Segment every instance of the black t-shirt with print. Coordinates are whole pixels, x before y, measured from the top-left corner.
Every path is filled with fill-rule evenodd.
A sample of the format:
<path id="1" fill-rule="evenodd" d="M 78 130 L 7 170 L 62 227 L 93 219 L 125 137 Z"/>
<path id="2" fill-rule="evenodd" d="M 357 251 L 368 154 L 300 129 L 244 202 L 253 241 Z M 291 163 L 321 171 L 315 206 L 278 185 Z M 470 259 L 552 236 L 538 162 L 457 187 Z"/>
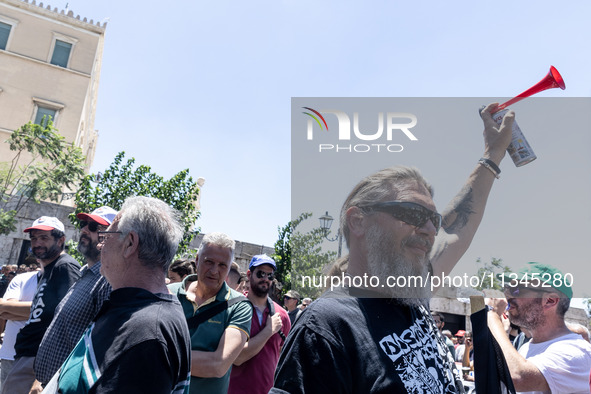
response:
<path id="1" fill-rule="evenodd" d="M 424 308 L 403 306 L 395 301 L 383 298 L 357 298 L 349 296 L 347 289 L 334 292 L 330 292 L 313 303 L 302 313 L 289 335 L 281 354 L 275 377 L 275 383 L 271 393 L 400 393 L 404 392 L 419 393 L 455 393 L 462 389 L 455 388 L 452 369 L 447 358 L 449 351 L 443 342 L 438 340 L 429 316 Z"/>
<path id="2" fill-rule="evenodd" d="M 15 347 L 16 357 L 26 356 L 27 357 L 32 357 L 36 356 L 37 351 L 46 330 L 54 317 L 55 308 L 66 294 L 68 290 L 80 277 L 80 264 L 68 254 L 61 254 L 56 260 L 44 267 L 41 278 L 38 281 L 38 285 L 36 293 L 33 299 L 29 319 L 26 325 L 22 328 L 17 336 Z"/>

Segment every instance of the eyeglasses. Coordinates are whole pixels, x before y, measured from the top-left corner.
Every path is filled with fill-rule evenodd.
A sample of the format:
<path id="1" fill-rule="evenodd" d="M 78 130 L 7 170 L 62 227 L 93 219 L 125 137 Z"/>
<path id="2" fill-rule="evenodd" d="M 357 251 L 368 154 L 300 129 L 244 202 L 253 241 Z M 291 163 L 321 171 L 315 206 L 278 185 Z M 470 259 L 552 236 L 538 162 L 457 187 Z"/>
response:
<path id="1" fill-rule="evenodd" d="M 256 272 L 256 277 L 260 279 L 265 277 L 268 278 L 269 281 L 273 281 L 274 279 L 274 274 L 273 272 L 269 273 L 266 273 L 260 270 Z"/>
<path id="2" fill-rule="evenodd" d="M 98 243 L 104 243 L 110 236 L 104 234 L 122 234 L 122 232 L 120 231 L 99 231 L 98 234 Z"/>
<path id="3" fill-rule="evenodd" d="M 433 224 L 438 233 L 442 223 L 442 216 L 438 213 L 430 210 L 417 203 L 401 201 L 390 201 L 388 202 L 381 202 L 364 206 L 360 206 L 361 209 L 368 210 L 374 210 L 384 212 L 390 214 L 395 218 L 418 228 L 423 227 L 429 219 Z"/>
<path id="4" fill-rule="evenodd" d="M 91 221 L 90 222 L 86 221 L 80 221 L 80 230 L 81 230 L 87 226 L 88 226 L 88 230 L 91 232 L 95 232 L 98 230 L 99 226 L 99 225 L 97 222 Z"/>
<path id="5" fill-rule="evenodd" d="M 523 297 L 523 294 L 521 294 L 524 290 L 529 290 L 535 292 L 544 293 L 549 292 L 546 290 L 533 287 L 519 286 L 505 286 L 503 291 L 508 293 L 514 298 L 520 297 L 520 295 Z"/>
<path id="6" fill-rule="evenodd" d="M 286 295 L 282 298 L 285 300 L 289 300 L 293 299 L 293 298 Z"/>

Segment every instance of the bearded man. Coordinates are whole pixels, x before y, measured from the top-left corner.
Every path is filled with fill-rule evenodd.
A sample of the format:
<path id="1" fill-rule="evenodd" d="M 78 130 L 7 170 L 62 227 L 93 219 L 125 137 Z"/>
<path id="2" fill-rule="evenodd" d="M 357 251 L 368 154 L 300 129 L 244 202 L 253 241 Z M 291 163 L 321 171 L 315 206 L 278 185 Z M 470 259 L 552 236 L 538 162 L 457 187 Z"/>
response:
<path id="1" fill-rule="evenodd" d="M 17 336 L 15 346 L 15 360 L 2 388 L 2 394 L 27 394 L 39 391 L 39 387 L 31 390 L 35 381 L 34 364 L 38 349 L 46 330 L 52 321 L 56 307 L 66 294 L 68 290 L 80 277 L 80 266 L 76 260 L 64 252 L 65 240 L 65 229 L 63 223 L 55 217 L 43 216 L 34 221 L 33 225 L 23 231 L 30 234 L 31 246 L 33 253 L 44 269 L 39 275 L 37 290 L 33 299 L 28 322 L 20 331 Z"/>
<path id="2" fill-rule="evenodd" d="M 113 221 L 117 214 L 115 210 L 104 205 L 90 213 L 80 213 L 76 215 L 80 222 L 80 234 L 78 246 L 78 250 L 85 258 L 86 264 L 81 270 L 81 278 L 69 290 L 56 309 L 54 317 L 46 332 L 40 345 L 35 363 L 35 373 L 37 381 L 44 385 L 48 383 L 63 363 L 79 341 L 92 319 L 96 315 L 111 292 L 111 287 L 105 278 L 101 274 L 100 249 L 98 245 L 98 233 L 105 230 Z"/>
<path id="3" fill-rule="evenodd" d="M 506 360 L 514 386 L 518 393 L 589 393 L 589 374 L 591 367 L 591 345 L 578 335 L 570 331 L 565 322 L 564 317 L 569 307 L 573 293 L 572 284 L 562 272 L 550 265 L 530 261 L 517 274 L 507 273 L 503 275 L 504 293 L 507 301 L 500 299 L 492 299 L 493 308 L 489 310 L 487 318 L 489 327 L 500 347 Z M 506 309 L 508 300 L 508 313 L 512 323 L 531 332 L 531 340 L 516 350 L 508 339 L 500 317 Z"/>
<path id="4" fill-rule="evenodd" d="M 446 393 L 463 392 L 459 375 L 446 345 L 439 335 L 428 310 L 430 291 L 429 276 L 449 273 L 469 246 L 482 218 L 489 193 L 510 140 L 514 112 L 506 114 L 500 127 L 496 125 L 491 116 L 497 104 L 491 104 L 483 110 L 485 152 L 460 192 L 442 215 L 438 214 L 432 198 L 433 189 L 416 169 L 405 167 L 387 168 L 363 179 L 347 197 L 340 214 L 341 230 L 349 250 L 347 272 L 342 277 L 343 286 L 328 292 L 309 306 L 292 329 L 281 354 L 272 393 Z"/>
<path id="5" fill-rule="evenodd" d="M 250 338 L 235 361 L 231 373 L 228 394 L 267 394 L 272 386 L 274 373 L 279 357 L 280 351 L 285 339 L 289 332 L 291 324 L 288 314 L 280 305 L 271 300 L 268 295 L 273 283 L 276 267 L 275 261 L 265 254 L 256 255 L 251 259 L 247 276 L 249 280 L 249 291 L 247 297 L 253 305 L 253 312 L 250 333 Z"/>

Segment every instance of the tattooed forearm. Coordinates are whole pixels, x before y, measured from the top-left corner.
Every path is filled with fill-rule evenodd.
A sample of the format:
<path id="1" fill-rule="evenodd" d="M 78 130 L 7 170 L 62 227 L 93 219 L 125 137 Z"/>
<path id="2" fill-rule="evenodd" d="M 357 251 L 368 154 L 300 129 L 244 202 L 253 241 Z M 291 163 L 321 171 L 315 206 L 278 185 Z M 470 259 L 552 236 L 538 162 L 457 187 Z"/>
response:
<path id="1" fill-rule="evenodd" d="M 443 221 L 442 225 L 448 233 L 453 233 L 458 231 L 465 227 L 469 220 L 470 216 L 476 212 L 473 209 L 473 191 L 471 187 L 467 185 L 465 185 L 455 198 L 450 203 L 443 213 Z"/>

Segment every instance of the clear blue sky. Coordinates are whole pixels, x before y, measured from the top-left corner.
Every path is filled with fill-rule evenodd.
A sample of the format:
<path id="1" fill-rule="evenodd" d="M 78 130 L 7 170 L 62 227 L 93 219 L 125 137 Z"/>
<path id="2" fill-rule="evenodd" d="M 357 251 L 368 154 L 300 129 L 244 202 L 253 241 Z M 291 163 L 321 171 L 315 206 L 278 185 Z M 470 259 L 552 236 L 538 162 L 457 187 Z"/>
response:
<path id="1" fill-rule="evenodd" d="M 549 1 L 444 2 L 360 1 L 260 1 L 238 2 L 217 1 L 139 2 L 107 0 L 96 2 L 69 0 L 69 8 L 79 15 L 96 20 L 108 19 L 95 127 L 101 132 L 93 171 L 102 171 L 121 149 L 166 177 L 188 167 L 193 176 L 207 179 L 202 192 L 202 216 L 198 223 L 204 232 L 222 231 L 239 240 L 272 246 L 277 237 L 277 228 L 290 220 L 290 137 L 290 97 L 509 97 L 526 89 L 545 75 L 550 65 L 556 66 L 566 81 L 567 91 L 554 90 L 539 94 L 543 97 L 591 97 L 591 55 L 589 51 L 591 2 L 573 1 L 561 4 Z M 568 133 L 556 133 L 552 148 L 563 155 L 558 158 L 575 166 L 579 160 L 568 152 Z M 588 235 L 591 218 L 588 207 L 565 231 Z M 565 200 L 580 192 L 578 186 L 582 181 L 588 191 L 590 178 L 572 180 L 572 190 L 562 191 Z M 433 180 L 442 201 L 437 202 L 441 210 L 452 193 Z M 495 236 L 503 230 L 498 228 L 489 231 L 486 245 L 509 241 Z M 503 254 L 484 248 L 470 252 L 485 259 Z M 531 177 L 545 178 L 539 194 L 553 182 L 548 175 L 531 171 Z M 535 250 L 537 243 L 551 243 L 538 235 L 524 245 Z M 524 130 L 532 145 L 536 139 L 535 130 Z M 516 169 L 504 162 L 503 171 L 515 174 Z M 579 255 L 585 247 L 582 242 L 567 247 L 578 248 Z M 559 208 L 544 207 L 540 215 Z M 63 9 L 65 2 L 49 4 Z M 498 196 L 509 192 L 499 187 Z M 581 133 L 590 130 L 570 130 Z"/>

